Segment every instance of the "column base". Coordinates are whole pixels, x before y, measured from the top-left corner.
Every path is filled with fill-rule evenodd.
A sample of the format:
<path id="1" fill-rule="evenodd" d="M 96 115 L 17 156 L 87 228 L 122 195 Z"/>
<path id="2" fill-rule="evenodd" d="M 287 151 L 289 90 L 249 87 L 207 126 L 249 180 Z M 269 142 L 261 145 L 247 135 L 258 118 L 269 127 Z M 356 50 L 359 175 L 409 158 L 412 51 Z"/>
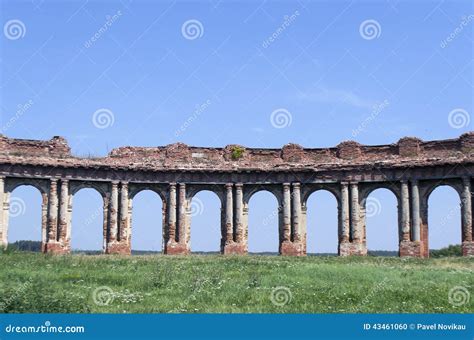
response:
<path id="1" fill-rule="evenodd" d="M 173 242 L 168 242 L 166 245 L 164 253 L 168 255 L 188 255 L 190 252 L 189 248 L 185 244 Z"/>
<path id="2" fill-rule="evenodd" d="M 280 246 L 280 255 L 287 256 L 304 256 L 306 255 L 305 248 L 303 243 L 287 241 L 284 241 Z"/>
<path id="3" fill-rule="evenodd" d="M 68 254 L 70 253 L 70 249 L 69 245 L 65 245 L 60 243 L 61 242 L 54 241 L 50 241 L 42 244 L 42 252 L 50 254 Z"/>
<path id="4" fill-rule="evenodd" d="M 462 242 L 462 255 L 465 256 L 474 256 L 474 241 L 466 241 Z"/>
<path id="5" fill-rule="evenodd" d="M 131 248 L 129 243 L 125 242 L 113 242 L 107 244 L 106 253 L 107 254 L 130 255 L 131 255 Z"/>
<path id="6" fill-rule="evenodd" d="M 421 243 L 418 241 L 405 241 L 405 240 L 400 242 L 399 247 L 399 256 L 402 257 L 424 257 L 421 250 Z"/>
<path id="7" fill-rule="evenodd" d="M 223 253 L 225 255 L 245 255 L 247 254 L 247 250 L 245 246 L 245 244 L 241 243 L 232 242 L 232 243 L 227 244 L 224 246 Z"/>
<path id="8" fill-rule="evenodd" d="M 366 256 L 367 254 L 367 248 L 365 243 L 347 242 L 343 242 L 339 244 L 338 255 L 341 256 L 351 256 L 355 255 L 360 256 Z"/>

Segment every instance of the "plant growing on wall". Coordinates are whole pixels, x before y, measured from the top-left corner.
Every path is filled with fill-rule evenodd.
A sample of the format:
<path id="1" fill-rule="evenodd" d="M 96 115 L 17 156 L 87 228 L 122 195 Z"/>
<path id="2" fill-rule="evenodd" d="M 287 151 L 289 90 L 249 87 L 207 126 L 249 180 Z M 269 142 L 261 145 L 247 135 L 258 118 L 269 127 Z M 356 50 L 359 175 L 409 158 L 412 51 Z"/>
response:
<path id="1" fill-rule="evenodd" d="M 245 150 L 243 147 L 237 146 L 233 146 L 231 150 L 231 157 L 233 160 L 237 160 L 243 157 L 243 154 Z"/>

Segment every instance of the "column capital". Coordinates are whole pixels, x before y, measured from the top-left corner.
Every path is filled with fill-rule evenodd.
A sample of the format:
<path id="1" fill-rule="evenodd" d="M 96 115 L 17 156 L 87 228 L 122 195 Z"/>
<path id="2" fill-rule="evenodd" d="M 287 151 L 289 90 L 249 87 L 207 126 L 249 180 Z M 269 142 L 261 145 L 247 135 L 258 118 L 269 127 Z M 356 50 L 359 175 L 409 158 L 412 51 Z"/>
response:
<path id="1" fill-rule="evenodd" d="M 462 179 L 464 185 L 470 185 L 471 181 L 471 177 L 467 176 L 463 176 Z"/>
<path id="2" fill-rule="evenodd" d="M 350 184 L 349 183 L 348 181 L 341 181 L 340 184 L 341 186 L 346 187 Z"/>
<path id="3" fill-rule="evenodd" d="M 408 184 L 408 180 L 406 179 L 401 179 L 400 182 L 402 184 Z"/>
<path id="4" fill-rule="evenodd" d="M 301 185 L 301 183 L 299 182 L 293 182 L 292 185 L 294 187 L 298 187 L 298 189 Z"/>
<path id="5" fill-rule="evenodd" d="M 286 182 L 281 184 L 284 186 L 285 187 L 290 187 L 291 183 Z"/>
<path id="6" fill-rule="evenodd" d="M 350 181 L 349 183 L 351 187 L 357 187 L 359 183 L 358 181 Z"/>
<path id="7" fill-rule="evenodd" d="M 181 188 L 185 188 L 186 186 L 186 184 L 184 183 L 179 183 L 179 187 Z"/>
<path id="8" fill-rule="evenodd" d="M 61 182 L 63 184 L 68 184 L 69 183 L 69 179 L 64 178 L 64 180 L 62 177 Z"/>
<path id="9" fill-rule="evenodd" d="M 227 189 L 231 189 L 233 187 L 233 183 L 226 183 L 225 186 Z"/>
<path id="10" fill-rule="evenodd" d="M 242 188 L 243 187 L 243 183 L 239 183 L 241 182 L 237 183 L 234 184 L 236 188 Z"/>
<path id="11" fill-rule="evenodd" d="M 122 186 L 127 185 L 128 187 L 129 182 L 127 181 L 122 181 L 120 182 Z"/>
<path id="12" fill-rule="evenodd" d="M 111 181 L 112 186 L 114 187 L 115 185 L 115 187 L 118 186 L 119 182 L 120 181 Z"/>
<path id="13" fill-rule="evenodd" d="M 169 185 L 169 187 L 174 187 L 175 188 L 177 184 L 176 182 L 170 182 Z"/>
<path id="14" fill-rule="evenodd" d="M 51 179 L 50 177 L 50 182 L 53 183 L 57 183 L 59 179 L 58 178 L 52 177 Z"/>

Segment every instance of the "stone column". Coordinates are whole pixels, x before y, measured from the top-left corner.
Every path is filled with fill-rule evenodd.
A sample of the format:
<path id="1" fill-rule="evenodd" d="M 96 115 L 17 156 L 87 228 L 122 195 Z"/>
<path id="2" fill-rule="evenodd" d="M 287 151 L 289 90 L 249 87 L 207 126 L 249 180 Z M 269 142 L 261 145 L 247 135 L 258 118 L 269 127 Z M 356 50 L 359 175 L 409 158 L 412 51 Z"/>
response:
<path id="1" fill-rule="evenodd" d="M 351 229 L 352 241 L 358 243 L 362 242 L 359 217 L 360 217 L 359 201 L 358 184 L 353 182 L 350 185 L 350 194 L 351 198 L 350 199 L 350 223 Z"/>
<path id="2" fill-rule="evenodd" d="M 168 216 L 168 227 L 167 225 L 168 233 L 168 242 L 172 243 L 176 242 L 176 216 L 177 208 L 176 187 L 176 183 L 170 183 L 169 188 L 169 193 Z"/>
<path id="3" fill-rule="evenodd" d="M 340 214 L 339 221 L 341 228 L 340 242 L 342 243 L 349 242 L 350 238 L 350 214 L 349 216 L 350 210 L 349 193 L 348 182 L 341 182 L 341 201 Z"/>
<path id="4" fill-rule="evenodd" d="M 473 228 L 472 227 L 472 214 L 471 179 L 467 177 L 463 179 L 463 188 L 461 198 L 461 209 L 462 231 L 463 235 L 462 246 L 463 256 L 474 256 Z"/>
<path id="5" fill-rule="evenodd" d="M 109 225 L 108 242 L 113 243 L 117 241 L 118 225 L 118 202 L 119 198 L 118 187 L 118 182 L 113 181 L 111 185 L 111 191 L 109 209 Z"/>
<path id="6" fill-rule="evenodd" d="M 233 243 L 233 187 L 232 183 L 229 183 L 225 185 L 226 190 L 225 211 L 225 233 L 226 231 L 225 240 L 225 244 L 229 244 Z"/>
<path id="7" fill-rule="evenodd" d="M 293 183 L 292 202 L 292 242 L 301 242 L 301 233 L 302 235 L 301 228 L 301 194 L 300 183 Z"/>
<path id="8" fill-rule="evenodd" d="M 243 216 L 243 185 L 242 183 L 239 183 L 235 184 L 235 217 L 235 241 L 239 244 L 243 242 L 244 237 L 243 236 L 244 231 L 243 229 L 244 225 Z"/>
<path id="9" fill-rule="evenodd" d="M 242 183 L 237 183 L 235 186 L 235 196 L 232 195 L 232 187 L 229 188 L 230 184 L 227 185 L 226 200 L 226 211 L 225 216 L 227 240 L 223 250 L 224 254 L 246 254 L 247 250 L 244 227 L 245 223 L 244 219 L 243 200 L 243 192 Z M 228 227 L 231 221 L 230 231 Z M 229 210 L 230 214 L 227 213 Z"/>
<path id="10" fill-rule="evenodd" d="M 130 212 L 129 205 L 128 182 L 121 182 L 120 201 L 120 212 L 119 235 L 118 233 L 120 244 L 121 244 L 119 252 L 127 255 L 131 253 L 131 233 Z"/>
<path id="11" fill-rule="evenodd" d="M 401 220 L 400 218 L 401 224 L 401 228 L 402 241 L 410 241 L 410 212 L 409 197 L 409 193 L 408 182 L 404 179 L 401 183 Z"/>
<path id="12" fill-rule="evenodd" d="M 180 183 L 179 186 L 178 218 L 178 239 L 179 243 L 183 245 L 186 244 L 187 237 L 186 232 L 186 186 L 184 183 Z"/>
<path id="13" fill-rule="evenodd" d="M 60 251 L 58 241 L 58 187 L 57 189 L 58 180 L 53 177 L 50 181 L 50 185 L 48 203 L 48 228 L 47 243 L 45 249 L 46 252 L 55 253 Z"/>
<path id="14" fill-rule="evenodd" d="M 411 183 L 411 200 L 412 222 L 412 241 L 419 242 L 420 240 L 420 226 L 421 222 L 420 213 L 420 206 L 419 189 L 417 180 L 413 180 Z"/>
<path id="15" fill-rule="evenodd" d="M 5 190 L 5 178 L 4 176 L 0 176 L 0 248 L 5 249 L 6 249 L 8 244 L 7 235 L 7 225 L 5 224 L 4 215 Z"/>
<path id="16" fill-rule="evenodd" d="M 70 228 L 68 212 L 69 200 L 69 181 L 66 179 L 62 179 L 61 182 L 59 210 L 59 221 L 58 225 L 59 229 L 58 232 L 58 236 L 59 242 L 65 253 L 70 253 L 70 238 L 69 240 L 70 232 Z"/>
<path id="17" fill-rule="evenodd" d="M 286 242 L 290 241 L 291 233 L 291 201 L 290 184 L 288 183 L 284 183 L 283 186 L 283 200 L 282 204 L 283 222 L 283 236 L 281 241 Z"/>

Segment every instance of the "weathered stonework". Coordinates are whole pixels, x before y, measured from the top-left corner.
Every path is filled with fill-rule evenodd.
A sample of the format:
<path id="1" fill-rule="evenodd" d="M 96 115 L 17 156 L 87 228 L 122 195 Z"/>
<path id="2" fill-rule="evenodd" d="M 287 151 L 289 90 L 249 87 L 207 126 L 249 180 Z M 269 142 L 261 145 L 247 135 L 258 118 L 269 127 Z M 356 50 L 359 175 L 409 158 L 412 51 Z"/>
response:
<path id="1" fill-rule="evenodd" d="M 131 206 L 133 198 L 140 190 L 149 189 L 158 193 L 163 201 L 163 249 L 166 254 L 186 254 L 190 253 L 191 202 L 194 195 L 201 190 L 210 190 L 216 193 L 221 202 L 221 253 L 242 255 L 247 253 L 249 200 L 254 193 L 264 189 L 271 192 L 278 200 L 279 250 L 282 255 L 300 256 L 306 254 L 306 200 L 316 190 L 329 190 L 338 200 L 339 238 L 339 255 L 366 255 L 365 201 L 371 192 L 379 188 L 387 188 L 396 195 L 398 203 L 400 256 L 429 257 L 428 230 L 428 197 L 438 185 L 449 185 L 458 192 L 461 203 L 463 256 L 474 255 L 472 177 L 474 170 L 474 132 L 469 132 L 456 139 L 425 142 L 413 137 L 406 137 L 391 145 L 367 146 L 351 141 L 344 142 L 333 148 L 308 149 L 296 144 L 288 144 L 280 149 L 260 149 L 231 145 L 221 148 L 193 147 L 178 143 L 162 147 L 122 147 L 112 150 L 106 158 L 81 158 L 73 156 L 65 138 L 55 137 L 48 141 L 13 139 L 0 135 L 0 245 L 7 246 L 10 193 L 20 185 L 33 185 L 42 193 L 42 251 L 61 254 L 70 252 L 72 196 L 83 187 L 95 188 L 103 197 L 103 220 L 104 254 L 131 254 Z"/>

